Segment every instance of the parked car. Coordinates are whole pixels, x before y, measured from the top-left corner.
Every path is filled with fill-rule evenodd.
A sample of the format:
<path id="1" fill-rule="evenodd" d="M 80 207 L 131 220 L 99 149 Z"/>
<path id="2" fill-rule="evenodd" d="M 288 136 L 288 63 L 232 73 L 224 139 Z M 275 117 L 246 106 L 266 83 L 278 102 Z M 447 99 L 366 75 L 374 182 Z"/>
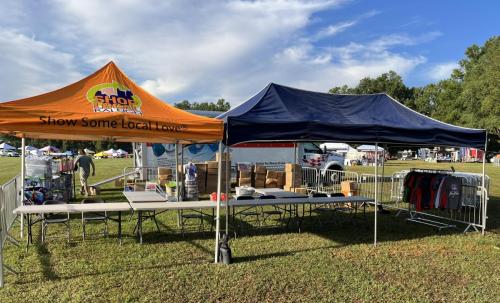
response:
<path id="1" fill-rule="evenodd" d="M 19 152 L 15 151 L 8 151 L 7 154 L 8 157 L 20 157 L 20 156 Z"/>

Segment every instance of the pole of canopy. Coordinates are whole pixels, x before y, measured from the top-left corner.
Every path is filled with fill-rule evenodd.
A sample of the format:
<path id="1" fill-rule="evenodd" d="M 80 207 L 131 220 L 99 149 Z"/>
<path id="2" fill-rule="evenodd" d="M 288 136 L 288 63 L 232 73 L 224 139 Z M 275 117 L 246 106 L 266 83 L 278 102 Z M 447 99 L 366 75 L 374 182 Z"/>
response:
<path id="1" fill-rule="evenodd" d="M 375 143 L 375 163 L 374 161 L 375 169 L 374 167 L 375 173 L 375 187 L 374 189 L 375 195 L 374 204 L 375 202 L 374 219 L 374 246 L 378 245 L 377 244 L 377 223 L 378 203 L 378 143 Z"/>
<path id="2" fill-rule="evenodd" d="M 25 180 L 26 166 L 25 162 L 26 152 L 25 140 L 24 135 L 21 140 L 21 147 L 22 151 L 21 152 L 21 189 L 20 198 L 21 206 L 24 200 Z M 20 238 L 22 239 L 24 235 L 24 216 L 25 215 L 21 214 L 20 233 Z"/>
<path id="3" fill-rule="evenodd" d="M 222 141 L 220 141 L 219 144 L 219 155 L 220 155 L 218 163 L 218 177 L 217 184 L 216 215 L 216 227 L 215 248 L 215 263 L 218 263 L 219 259 L 219 253 L 218 248 L 220 232 L 220 200 L 221 192 L 222 170 L 222 150 L 223 152 L 222 144 L 223 146 Z"/>
<path id="4" fill-rule="evenodd" d="M 382 178 L 382 182 L 380 188 L 380 201 L 384 202 L 383 201 L 383 196 L 385 184 L 385 180 L 384 176 L 385 172 L 385 155 L 387 147 L 388 146 L 384 146 L 383 148 L 382 155 L 382 172 L 381 174 Z"/>
<path id="5" fill-rule="evenodd" d="M 486 135 L 485 144 L 483 156 L 482 171 L 482 191 L 481 189 L 482 195 L 481 193 L 483 207 L 482 222 L 482 235 L 486 234 L 485 233 L 486 226 L 487 208 L 487 200 L 488 198 L 486 193 L 485 182 L 485 165 L 486 161 L 487 143 L 487 132 Z"/>
<path id="6" fill-rule="evenodd" d="M 226 146 L 225 151 L 226 149 L 226 158 L 225 162 L 226 168 L 225 172 L 226 180 L 225 193 L 226 197 L 225 208 L 225 233 L 227 237 L 229 230 L 229 193 L 231 178 L 231 172 L 229 156 L 229 146 Z"/>
<path id="7" fill-rule="evenodd" d="M 181 143 L 179 147 L 180 149 L 180 170 L 181 171 L 180 175 L 184 174 L 184 147 L 182 143 Z M 179 200 L 177 201 L 182 201 L 183 199 L 183 190 L 179 190 Z M 186 185 L 182 183 L 184 182 L 180 182 L 180 189 L 184 189 L 184 185 Z M 185 179 L 185 175 L 184 178 L 182 179 Z"/>
<path id="8" fill-rule="evenodd" d="M 176 201 L 179 201 L 179 194 L 180 190 L 179 181 L 179 173 L 178 169 L 179 165 L 178 152 L 179 151 L 178 146 L 178 141 L 176 141 L 175 144 L 175 166 L 176 186 Z M 180 216 L 180 211 L 177 211 L 177 224 L 179 228 L 180 226 L 181 219 Z"/>

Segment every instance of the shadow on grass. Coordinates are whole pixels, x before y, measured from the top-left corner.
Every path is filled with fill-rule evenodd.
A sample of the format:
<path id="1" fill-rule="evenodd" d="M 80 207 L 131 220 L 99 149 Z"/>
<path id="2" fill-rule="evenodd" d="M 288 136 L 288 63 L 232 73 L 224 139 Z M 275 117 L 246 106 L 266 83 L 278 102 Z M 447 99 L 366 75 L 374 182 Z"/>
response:
<path id="1" fill-rule="evenodd" d="M 42 242 L 41 239 L 41 232 L 40 232 L 37 240 L 35 244 L 34 244 L 36 248 L 38 258 L 40 262 L 42 269 L 43 276 L 47 279 L 51 281 L 60 280 L 60 278 L 57 274 L 53 269 L 51 262 L 51 254 L 49 250 L 47 248 L 46 243 Z"/>

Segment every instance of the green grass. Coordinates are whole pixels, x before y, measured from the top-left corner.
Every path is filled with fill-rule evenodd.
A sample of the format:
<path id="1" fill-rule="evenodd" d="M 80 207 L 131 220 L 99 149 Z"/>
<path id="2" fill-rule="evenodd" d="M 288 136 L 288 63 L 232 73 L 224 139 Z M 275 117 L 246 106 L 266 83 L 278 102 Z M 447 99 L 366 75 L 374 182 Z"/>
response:
<path id="1" fill-rule="evenodd" d="M 314 220 L 306 222 L 304 232 L 298 233 L 293 229 L 287 232 L 271 228 L 260 230 L 249 230 L 231 241 L 235 264 L 227 266 L 213 264 L 213 234 L 207 229 L 205 234 L 191 232 L 182 237 L 176 225 L 174 212 L 160 215 L 162 233 L 157 233 L 151 220 L 144 223 L 145 236 L 143 245 L 137 244 L 132 232 L 135 221 L 125 217 L 123 246 L 116 242 L 116 224 L 110 223 L 110 238 L 97 237 L 82 242 L 79 220 L 72 220 L 72 240 L 69 244 L 62 238 L 57 239 L 52 237 L 65 234 L 61 228 L 49 226 L 49 238 L 44 245 L 38 240 L 39 226 L 35 227 L 35 242 L 28 251 L 9 245 L 5 249 L 5 262 L 19 271 L 17 275 L 7 274 L 5 288 L 0 290 L 0 302 L 106 301 L 121 302 L 177 302 L 181 301 L 198 302 L 214 301 L 235 302 L 486 302 L 499 302 L 500 291 L 500 168 L 488 164 L 487 173 L 491 178 L 491 198 L 489 206 L 489 230 L 484 237 L 476 233 L 462 234 L 455 231 L 438 232 L 433 228 L 405 223 L 405 219 L 387 215 L 380 215 L 379 247 L 373 248 L 373 213 L 369 211 L 366 218 L 360 217 L 354 226 L 347 221 L 319 228 Z M 97 160 L 97 180 L 118 174 L 131 160 L 117 159 Z M 411 161 L 403 162 L 392 161 L 386 164 L 386 175 L 409 166 L 447 168 L 451 164 L 432 164 Z M 15 159 L 1 158 L 0 180 L 6 180 L 17 173 Z M 481 172 L 481 164 L 453 164 L 458 171 Z M 109 200 L 123 200 L 119 192 L 110 188 L 102 194 Z M 352 167 L 354 171 L 372 173 L 373 167 Z M 19 226 L 15 224 L 11 233 L 19 236 Z M 101 226 L 95 224 L 92 231 L 97 232 Z"/>

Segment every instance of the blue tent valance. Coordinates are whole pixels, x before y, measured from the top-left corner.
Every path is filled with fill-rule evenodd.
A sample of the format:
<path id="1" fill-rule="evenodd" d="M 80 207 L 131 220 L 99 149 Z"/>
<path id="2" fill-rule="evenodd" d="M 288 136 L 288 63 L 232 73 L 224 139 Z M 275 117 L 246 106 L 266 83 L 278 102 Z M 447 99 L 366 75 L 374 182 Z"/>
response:
<path id="1" fill-rule="evenodd" d="M 400 103 L 384 93 L 365 95 L 342 95 L 313 92 L 292 88 L 271 83 L 260 92 L 250 99 L 239 106 L 217 117 L 225 121 L 226 133 L 226 144 L 231 145 L 243 142 L 256 141 L 312 141 L 402 143 L 420 145 L 464 146 L 484 149 L 486 137 L 486 131 L 481 129 L 473 129 L 456 126 L 436 120 L 416 112 Z"/>

